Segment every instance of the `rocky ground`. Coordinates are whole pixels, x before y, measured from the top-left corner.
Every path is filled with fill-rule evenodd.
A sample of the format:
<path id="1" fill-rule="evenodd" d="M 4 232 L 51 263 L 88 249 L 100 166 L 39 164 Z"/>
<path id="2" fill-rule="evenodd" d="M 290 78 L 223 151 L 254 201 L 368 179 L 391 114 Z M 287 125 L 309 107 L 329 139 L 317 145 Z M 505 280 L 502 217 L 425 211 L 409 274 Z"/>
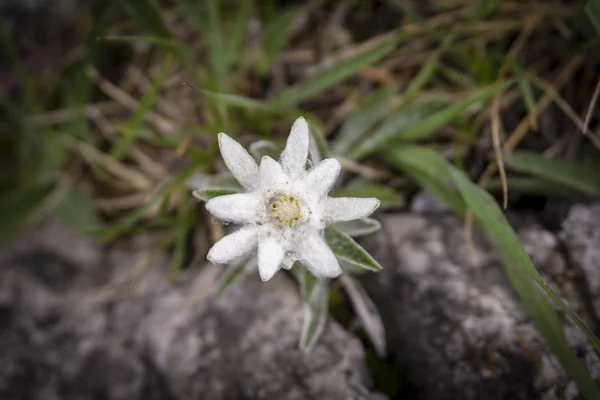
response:
<path id="1" fill-rule="evenodd" d="M 295 285 L 283 273 L 265 285 L 255 275 L 219 299 L 212 293 L 219 267 L 191 268 L 172 286 L 166 281 L 167 257 L 152 250 L 148 236 L 106 248 L 52 220 L 39 229 L 24 234 L 0 251 L 0 399 L 33 399 L 386 399 L 375 387 L 366 366 L 363 343 L 331 319 L 322 338 L 309 357 L 301 353 L 297 346 L 301 323 L 301 303 Z M 386 268 L 382 273 L 364 278 L 364 283 L 382 313 L 398 378 L 408 382 L 416 399 L 572 399 L 578 393 L 527 318 L 507 283 L 498 257 L 481 235 L 475 235 L 474 251 L 470 252 L 464 243 L 463 222 L 439 207 L 416 203 L 410 213 L 381 216 L 385 230 L 367 240 L 366 245 Z M 569 209 L 558 233 L 543 228 L 535 219 L 521 216 L 513 221 L 537 268 L 594 328 L 597 320 L 600 255 L 600 205 L 574 205 Z M 600 359 L 577 329 L 565 323 L 565 331 L 578 355 L 584 359 L 596 378 L 600 379 Z M 414 397 L 400 393 L 395 398 Z"/>

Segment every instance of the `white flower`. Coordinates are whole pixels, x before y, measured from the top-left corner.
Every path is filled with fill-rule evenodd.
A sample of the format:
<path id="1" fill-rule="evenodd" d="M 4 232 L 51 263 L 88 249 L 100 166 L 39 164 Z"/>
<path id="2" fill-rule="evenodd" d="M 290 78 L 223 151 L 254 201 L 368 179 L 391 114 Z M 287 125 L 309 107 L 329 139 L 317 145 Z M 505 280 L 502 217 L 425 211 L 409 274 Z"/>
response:
<path id="1" fill-rule="evenodd" d="M 326 159 L 306 171 L 309 142 L 309 128 L 305 118 L 298 118 L 294 123 L 279 163 L 267 155 L 263 157 L 259 166 L 243 147 L 224 133 L 219 133 L 218 140 L 223 159 L 232 174 L 247 192 L 217 197 L 206 202 L 206 209 L 214 216 L 222 220 L 243 225 L 240 229 L 222 238 L 210 250 L 207 257 L 213 263 L 222 264 L 243 256 L 258 248 L 258 266 L 262 281 L 268 281 L 280 268 L 290 269 L 295 261 L 299 260 L 316 276 L 334 278 L 342 272 L 335 256 L 324 240 L 323 231 L 328 224 L 368 217 L 379 205 L 379 200 L 372 198 L 332 198 L 327 196 L 340 171 L 340 163 L 335 159 Z"/>

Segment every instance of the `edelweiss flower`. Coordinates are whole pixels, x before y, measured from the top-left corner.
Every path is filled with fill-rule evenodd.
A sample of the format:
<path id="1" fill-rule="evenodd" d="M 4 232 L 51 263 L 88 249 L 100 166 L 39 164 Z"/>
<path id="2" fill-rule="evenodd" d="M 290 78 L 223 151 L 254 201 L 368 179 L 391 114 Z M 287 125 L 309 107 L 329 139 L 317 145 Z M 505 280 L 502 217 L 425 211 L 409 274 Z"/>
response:
<path id="1" fill-rule="evenodd" d="M 372 198 L 332 198 L 327 196 L 340 171 L 340 163 L 335 159 L 326 159 L 306 171 L 309 143 L 309 128 L 305 118 L 298 118 L 293 124 L 289 138 L 278 162 L 268 156 L 263 157 L 259 167 L 250 154 L 237 142 L 223 133 L 219 133 L 218 140 L 223 159 L 234 177 L 246 189 L 246 193 L 226 195 L 210 199 L 206 204 L 207 210 L 218 219 L 245 225 L 238 230 L 222 238 L 210 250 L 207 257 L 213 263 L 222 264 L 247 254 L 258 248 L 258 263 L 259 273 L 263 281 L 269 280 L 280 268 L 290 269 L 295 261 L 299 260 L 316 276 L 333 278 L 339 275 L 342 271 L 335 256 L 323 238 L 323 230 L 329 224 L 363 218 L 371 214 L 379 205 L 379 200 Z"/>

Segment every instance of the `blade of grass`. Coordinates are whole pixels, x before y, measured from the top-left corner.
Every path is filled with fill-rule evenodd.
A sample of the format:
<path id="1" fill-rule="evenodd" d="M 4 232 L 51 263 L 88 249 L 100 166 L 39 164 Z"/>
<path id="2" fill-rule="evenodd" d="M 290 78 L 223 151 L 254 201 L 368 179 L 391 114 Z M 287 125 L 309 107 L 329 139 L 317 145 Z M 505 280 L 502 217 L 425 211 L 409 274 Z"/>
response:
<path id="1" fill-rule="evenodd" d="M 123 131 L 125 133 L 115 143 L 110 151 L 110 155 L 118 160 L 120 160 L 127 154 L 140 131 L 141 126 L 145 118 L 146 113 L 151 109 L 157 99 L 161 87 L 168 73 L 171 62 L 171 57 L 168 53 L 159 71 L 150 88 L 141 101 L 139 107 L 128 123 L 127 129 Z"/>
<path id="2" fill-rule="evenodd" d="M 584 7 L 586 13 L 593 24 L 597 32 L 600 34 L 600 0 L 588 0 Z"/>
<path id="3" fill-rule="evenodd" d="M 453 104 L 434 114 L 417 124 L 413 125 L 399 135 L 397 139 L 406 140 L 412 140 L 421 138 L 430 135 L 453 120 L 459 117 L 461 113 L 470 107 L 486 100 L 498 93 L 509 88 L 514 82 L 512 81 L 502 82 L 492 85 L 483 88 L 473 95 L 466 99 Z"/>
<path id="4" fill-rule="evenodd" d="M 451 45 L 454 40 L 454 34 L 451 33 L 444 38 L 438 50 L 433 53 L 430 57 L 423 65 L 417 74 L 412 80 L 404 92 L 404 97 L 401 105 L 411 104 L 416 98 L 422 90 L 432 79 L 437 69 L 441 55 Z"/>
<path id="5" fill-rule="evenodd" d="M 284 108 L 295 106 L 302 102 L 311 98 L 337 83 L 344 80 L 358 72 L 359 70 L 376 62 L 388 54 L 395 49 L 401 37 L 394 37 L 376 45 L 368 48 L 349 58 L 327 69 L 316 74 L 308 80 L 295 85 L 291 87 L 272 100 L 272 103 Z"/>
<path id="6" fill-rule="evenodd" d="M 334 153 L 343 155 L 347 153 L 354 143 L 368 131 L 374 127 L 377 122 L 391 111 L 392 107 L 391 100 L 397 88 L 389 85 L 378 90 L 368 98 L 361 102 L 360 108 L 347 119 L 343 124 L 338 135 L 331 145 Z"/>
<path id="7" fill-rule="evenodd" d="M 347 158 L 354 160 L 360 159 L 380 149 L 390 145 L 397 138 L 404 135 L 405 131 L 427 119 L 441 106 L 441 102 L 437 100 L 433 100 L 425 102 L 412 104 L 402 108 L 398 108 L 387 117 L 369 137 L 362 141 L 349 151 Z"/>
<path id="8" fill-rule="evenodd" d="M 164 20 L 162 12 L 157 3 L 153 0 L 125 0 L 122 4 L 128 13 L 142 24 L 146 30 L 152 33 L 152 35 L 162 39 L 168 39 L 172 37 L 171 33 Z"/>
<path id="9" fill-rule="evenodd" d="M 522 151 L 504 152 L 504 158 L 508 167 L 517 171 L 529 173 L 547 180 L 581 192 L 589 195 L 596 196 L 600 195 L 600 166 L 593 167 L 554 159 L 550 159 L 538 154 Z"/>
<path id="10" fill-rule="evenodd" d="M 390 162 L 400 168 L 408 175 L 416 181 L 428 191 L 450 207 L 458 216 L 464 216 L 466 210 L 466 206 L 462 196 L 448 176 L 446 171 L 447 169 L 446 161 L 441 157 L 423 157 L 423 148 L 418 146 L 406 146 L 389 151 Z"/>
<path id="11" fill-rule="evenodd" d="M 267 24 L 261 36 L 260 41 L 262 51 L 259 59 L 258 60 L 258 69 L 260 74 L 264 74 L 268 73 L 270 67 L 273 63 L 276 56 L 286 44 L 292 32 L 291 30 L 296 13 L 296 9 L 291 9 L 278 15 Z"/>
<path id="12" fill-rule="evenodd" d="M 253 0 L 245 0 L 239 4 L 238 8 L 231 31 L 228 36 L 225 44 L 224 55 L 228 69 L 230 69 L 236 62 L 241 64 L 240 56 L 243 52 L 247 29 L 252 13 L 254 7 Z"/>

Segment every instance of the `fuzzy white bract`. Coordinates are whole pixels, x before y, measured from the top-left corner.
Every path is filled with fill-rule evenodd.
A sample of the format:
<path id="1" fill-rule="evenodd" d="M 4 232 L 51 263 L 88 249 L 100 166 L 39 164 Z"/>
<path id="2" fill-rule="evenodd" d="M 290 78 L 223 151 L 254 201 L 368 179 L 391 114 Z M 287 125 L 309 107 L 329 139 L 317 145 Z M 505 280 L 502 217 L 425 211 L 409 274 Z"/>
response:
<path id="1" fill-rule="evenodd" d="M 207 258 L 215 264 L 223 264 L 246 255 L 258 249 L 258 267 L 262 281 L 267 281 L 282 267 L 289 270 L 297 259 L 317 277 L 337 277 L 342 271 L 335 256 L 323 237 L 324 227 L 334 223 L 368 217 L 379 205 L 379 200 L 374 198 L 332 198 L 327 196 L 340 171 L 340 163 L 335 159 L 326 159 L 307 171 L 307 162 L 309 143 L 309 128 L 305 118 L 298 118 L 293 124 L 289 138 L 278 162 L 268 156 L 263 157 L 259 166 L 248 152 L 237 142 L 223 133 L 219 133 L 218 140 L 223 159 L 234 177 L 247 192 L 211 198 L 206 204 L 207 211 L 221 220 L 244 225 L 240 229 L 222 238 L 209 251 Z"/>

